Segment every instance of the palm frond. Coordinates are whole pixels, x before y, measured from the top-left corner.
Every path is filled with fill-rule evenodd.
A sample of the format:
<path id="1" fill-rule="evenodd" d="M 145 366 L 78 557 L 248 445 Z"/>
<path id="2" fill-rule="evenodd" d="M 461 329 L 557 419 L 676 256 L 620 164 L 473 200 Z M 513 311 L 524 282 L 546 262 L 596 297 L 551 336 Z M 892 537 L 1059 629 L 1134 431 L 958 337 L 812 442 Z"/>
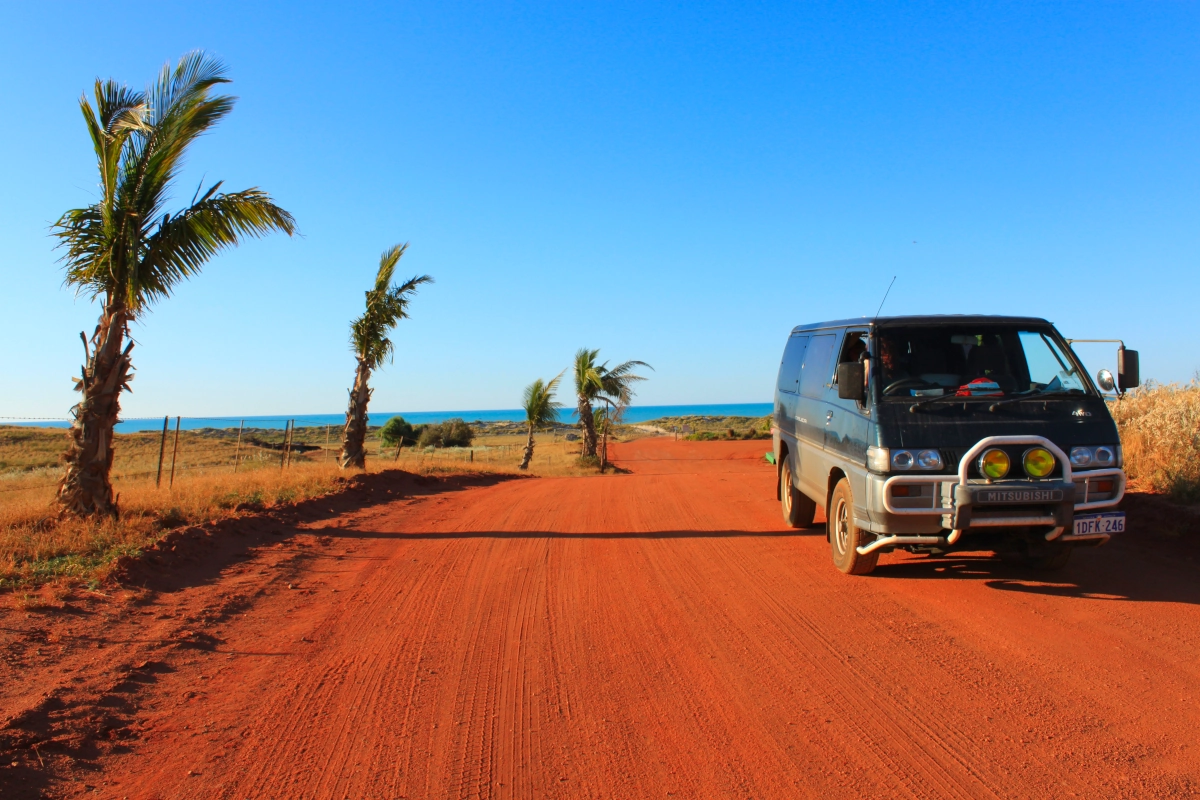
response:
<path id="1" fill-rule="evenodd" d="M 588 400 L 595 398 L 603 388 L 602 377 L 602 367 L 597 366 L 596 361 L 600 351 L 595 349 L 582 348 L 577 351 L 572 367 L 573 377 L 576 393 L 580 398 Z"/>
<path id="2" fill-rule="evenodd" d="M 643 366 L 653 370 L 650 365 L 641 361 L 631 360 L 611 368 L 604 368 L 601 380 L 602 382 L 601 394 L 613 400 L 622 411 L 630 404 L 635 393 L 633 386 L 639 382 L 647 379 L 632 372 L 636 367 Z"/>
<path id="3" fill-rule="evenodd" d="M 103 294 L 135 313 L 154 301 L 170 295 L 173 285 L 197 273 L 210 257 L 248 237 L 258 237 L 272 231 L 295 232 L 295 220 L 258 189 L 221 195 L 218 182 L 182 212 L 168 213 L 164 210 L 188 147 L 232 109 L 234 97 L 212 95 L 212 88 L 227 81 L 221 62 L 198 51 L 186 55 L 173 67 L 165 64 L 156 82 L 144 92 L 134 92 L 110 80 L 95 82 L 94 105 L 81 98 L 81 109 L 95 150 L 102 183 L 102 196 L 95 205 L 66 212 L 55 224 L 52 231 L 65 251 L 66 282 L 94 295 Z"/>
<path id="4" fill-rule="evenodd" d="M 357 357 L 373 370 L 392 358 L 393 344 L 387 336 L 399 321 L 408 317 L 408 305 L 419 286 L 434 281 L 429 275 L 416 276 L 397 286 L 390 286 L 397 265 L 407 248 L 407 243 L 387 249 L 381 256 L 373 288 L 366 292 L 365 313 L 351 322 L 351 348 Z"/>
<path id="5" fill-rule="evenodd" d="M 374 292 L 381 295 L 387 292 L 394 276 L 395 268 L 407 249 L 409 243 L 403 243 L 394 246 L 385 251 L 381 256 L 375 283 Z"/>
<path id="6" fill-rule="evenodd" d="M 256 188 L 228 194 L 217 194 L 220 183 L 216 183 L 196 202 L 179 214 L 164 216 L 146 242 L 146 250 L 128 287 L 127 303 L 131 309 L 138 310 L 143 304 L 168 296 L 175 284 L 198 273 L 204 264 L 221 250 L 236 246 L 244 238 L 259 238 L 271 232 L 281 231 L 290 235 L 295 232 L 295 221 L 292 215 L 275 204 L 267 194 Z"/>
<path id="7" fill-rule="evenodd" d="M 559 411 L 563 406 L 553 399 L 565 370 L 548 382 L 544 382 L 540 377 L 524 389 L 522 406 L 526 413 L 528 424 L 536 430 L 547 427 L 559 420 Z"/>

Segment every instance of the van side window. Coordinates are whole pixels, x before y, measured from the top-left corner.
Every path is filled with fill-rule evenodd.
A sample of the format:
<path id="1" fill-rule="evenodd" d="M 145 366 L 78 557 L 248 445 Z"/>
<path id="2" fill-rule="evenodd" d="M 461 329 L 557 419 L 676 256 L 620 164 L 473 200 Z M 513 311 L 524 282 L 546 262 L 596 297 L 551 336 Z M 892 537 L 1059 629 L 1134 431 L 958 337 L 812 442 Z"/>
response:
<path id="1" fill-rule="evenodd" d="M 867 333 L 864 331 L 848 331 L 844 337 L 839 358 L 837 363 L 857 362 L 860 358 L 867 350 Z"/>
<path id="2" fill-rule="evenodd" d="M 836 338 L 831 334 L 813 336 L 807 348 L 800 373 L 799 390 L 801 395 L 814 398 L 821 398 L 831 375 L 831 359 Z"/>
<path id="3" fill-rule="evenodd" d="M 793 334 L 786 345 L 780 368 L 777 385 L 780 392 L 796 393 L 802 361 L 809 338 L 808 335 Z"/>

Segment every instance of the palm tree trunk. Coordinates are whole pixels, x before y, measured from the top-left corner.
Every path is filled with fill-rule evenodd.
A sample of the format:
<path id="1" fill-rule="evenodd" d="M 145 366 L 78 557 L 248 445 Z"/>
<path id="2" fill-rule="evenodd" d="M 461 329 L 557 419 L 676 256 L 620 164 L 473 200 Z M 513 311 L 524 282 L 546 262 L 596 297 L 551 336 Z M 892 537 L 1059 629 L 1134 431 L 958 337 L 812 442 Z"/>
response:
<path id="1" fill-rule="evenodd" d="M 519 467 L 522 471 L 527 469 L 533 457 L 534 451 L 534 429 L 533 425 L 529 425 L 528 439 L 522 462 Z"/>
<path id="2" fill-rule="evenodd" d="M 367 413 L 368 405 L 372 392 L 369 387 L 370 367 L 360 360 L 356 369 L 354 385 L 349 393 L 350 397 L 343 437 L 342 449 L 339 459 L 339 464 L 342 469 L 353 468 L 365 469 L 365 449 L 364 445 L 368 419 Z"/>
<path id="3" fill-rule="evenodd" d="M 124 305 L 107 302 L 91 342 L 91 351 L 83 334 L 86 361 L 76 387 L 84 397 L 72 410 L 74 421 L 69 433 L 70 442 L 64 457 L 66 471 L 58 486 L 57 499 L 64 511 L 81 517 L 96 516 L 118 517 L 119 510 L 110 479 L 113 457 L 113 431 L 120 412 L 119 395 L 130 381 L 132 340 L 122 348 L 127 330 L 128 315 Z"/>
<path id="4" fill-rule="evenodd" d="M 578 412 L 583 433 L 583 442 L 581 456 L 586 457 L 595 457 L 597 449 L 597 436 L 594 423 L 592 406 L 585 397 L 580 396 L 578 403 Z"/>
<path id="5" fill-rule="evenodd" d="M 604 421 L 603 428 L 601 452 L 601 472 L 604 472 L 607 466 L 607 452 L 608 430 L 608 421 L 606 416 Z"/>

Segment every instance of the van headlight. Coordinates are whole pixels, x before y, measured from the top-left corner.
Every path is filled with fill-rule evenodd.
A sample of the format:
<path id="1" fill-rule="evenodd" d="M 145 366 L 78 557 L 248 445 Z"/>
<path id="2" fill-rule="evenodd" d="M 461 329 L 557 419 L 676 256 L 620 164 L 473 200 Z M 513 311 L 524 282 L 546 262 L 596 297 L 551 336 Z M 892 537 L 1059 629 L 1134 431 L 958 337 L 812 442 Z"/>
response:
<path id="1" fill-rule="evenodd" d="M 922 450 L 917 453 L 916 461 L 918 468 L 928 470 L 937 470 L 943 468 L 943 463 L 942 458 L 937 450 Z"/>
<path id="2" fill-rule="evenodd" d="M 1119 447 L 1105 446 L 1088 447 L 1084 446 L 1072 447 L 1069 456 L 1072 467 L 1079 468 L 1095 467 L 1108 468 L 1120 464 Z"/>
<path id="3" fill-rule="evenodd" d="M 905 472 L 915 470 L 941 470 L 945 464 L 939 451 L 931 449 L 893 449 L 871 446 L 867 450 L 867 466 L 869 470 L 879 473 L 894 471 Z"/>

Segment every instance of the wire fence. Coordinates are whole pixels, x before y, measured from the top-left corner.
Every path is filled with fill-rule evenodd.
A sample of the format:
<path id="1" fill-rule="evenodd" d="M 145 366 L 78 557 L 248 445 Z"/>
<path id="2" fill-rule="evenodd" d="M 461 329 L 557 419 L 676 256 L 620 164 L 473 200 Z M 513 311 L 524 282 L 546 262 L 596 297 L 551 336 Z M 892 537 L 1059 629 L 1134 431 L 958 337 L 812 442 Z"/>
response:
<path id="1" fill-rule="evenodd" d="M 156 486 L 171 487 L 181 474 L 258 469 L 272 466 L 285 471 L 296 463 L 333 462 L 340 447 L 341 425 L 298 426 L 293 418 L 270 418 L 236 419 L 174 416 L 147 418 L 122 418 L 115 429 L 112 480 L 118 482 L 153 479 Z M 62 471 L 61 458 L 66 449 L 70 419 L 60 418 L 0 416 L 0 479 L 0 494 L 35 491 L 57 486 Z M 378 454 L 382 445 L 377 427 L 368 432 L 367 449 Z M 59 423 L 51 427 L 62 429 L 61 439 L 37 423 Z M 142 423 L 139 430 L 121 431 L 132 423 Z"/>
<path id="2" fill-rule="evenodd" d="M 303 417 L 219 418 L 168 416 L 145 418 L 122 418 L 115 429 L 113 466 L 110 477 L 114 484 L 152 481 L 156 487 L 171 489 L 180 477 L 273 468 L 283 472 L 299 465 L 336 464 L 341 448 L 342 423 L 307 424 Z M 62 475 L 62 456 L 67 446 L 69 419 L 60 418 L 0 416 L 0 498 L 56 488 Z M 365 443 L 368 461 L 397 463 L 405 450 L 409 457 L 418 457 L 422 465 L 464 461 L 494 463 L 518 459 L 522 445 L 508 444 L 420 451 L 383 440 L 380 426 L 369 427 Z M 57 423 L 53 434 L 42 423 Z M 120 430 L 136 424 L 137 430 Z"/>

